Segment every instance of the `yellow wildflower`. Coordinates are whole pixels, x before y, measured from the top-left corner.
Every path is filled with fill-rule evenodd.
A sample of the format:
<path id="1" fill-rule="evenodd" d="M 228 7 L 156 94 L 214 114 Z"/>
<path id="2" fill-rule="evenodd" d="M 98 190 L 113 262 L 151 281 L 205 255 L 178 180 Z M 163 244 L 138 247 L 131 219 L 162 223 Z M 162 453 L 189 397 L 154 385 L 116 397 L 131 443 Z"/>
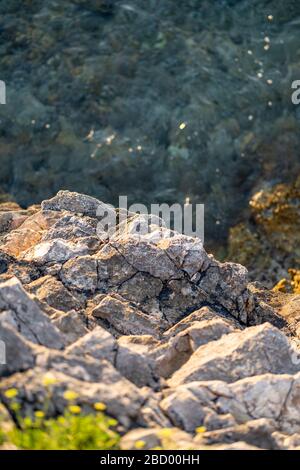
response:
<path id="1" fill-rule="evenodd" d="M 172 429 L 168 428 L 164 428 L 159 431 L 159 435 L 163 438 L 168 438 L 172 436 Z"/>
<path id="2" fill-rule="evenodd" d="M 205 433 L 207 429 L 206 428 L 205 426 L 199 426 L 201 427 L 197 427 L 195 430 L 196 433 L 198 434 Z"/>
<path id="3" fill-rule="evenodd" d="M 52 385 L 54 385 L 57 381 L 53 375 L 54 374 L 48 373 L 46 373 L 43 377 L 43 378 L 42 382 L 45 387 Z"/>
<path id="4" fill-rule="evenodd" d="M 81 412 L 81 407 L 77 405 L 70 405 L 68 408 L 71 413 L 74 414 L 80 414 Z"/>
<path id="5" fill-rule="evenodd" d="M 145 442 L 141 440 L 137 440 L 135 443 L 135 448 L 138 449 L 142 449 L 144 448 L 146 444 Z"/>
<path id="6" fill-rule="evenodd" d="M 73 401 L 77 399 L 78 398 L 78 394 L 76 392 L 69 390 L 68 390 L 64 392 L 63 396 L 65 399 L 65 400 L 69 401 Z"/>
<path id="7" fill-rule="evenodd" d="M 45 417 L 45 413 L 43 411 L 39 410 L 38 409 L 35 413 L 35 417 L 38 418 L 42 419 L 43 418 Z"/>
<path id="8" fill-rule="evenodd" d="M 105 404 L 101 402 L 98 402 L 94 404 L 94 409 L 97 411 L 105 411 L 106 409 L 107 408 Z"/>
<path id="9" fill-rule="evenodd" d="M 11 399 L 15 398 L 18 394 L 18 390 L 16 388 L 12 388 L 7 390 L 4 392 L 5 397 L 9 399 Z"/>

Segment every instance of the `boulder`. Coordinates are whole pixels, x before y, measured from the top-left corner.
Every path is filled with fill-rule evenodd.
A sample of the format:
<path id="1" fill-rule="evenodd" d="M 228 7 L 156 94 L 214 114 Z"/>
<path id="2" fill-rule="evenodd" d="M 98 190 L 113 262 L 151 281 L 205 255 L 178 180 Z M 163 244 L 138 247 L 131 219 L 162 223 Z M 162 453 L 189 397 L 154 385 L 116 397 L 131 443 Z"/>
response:
<path id="1" fill-rule="evenodd" d="M 300 430 L 300 415 L 299 411 L 300 389 L 300 374 L 293 375 L 276 375 L 268 374 L 256 377 L 247 378 L 230 385 L 231 397 L 220 397 L 218 401 L 218 406 L 221 411 L 232 413 L 237 421 L 244 422 L 247 420 L 263 418 L 274 419 L 277 423 L 279 429 L 288 434 L 298 433 Z"/>
<path id="2" fill-rule="evenodd" d="M 60 277 L 63 283 L 70 288 L 76 289 L 76 290 L 84 292 L 89 292 L 94 293 L 97 287 L 98 280 L 97 267 L 97 260 L 96 260 L 90 256 L 85 256 L 83 257 L 77 257 L 76 259 L 72 259 L 68 261 L 64 264 L 60 273 Z"/>
<path id="3" fill-rule="evenodd" d="M 9 401 L 5 395 L 5 391 L 15 387 L 18 391 L 17 401 L 21 406 L 22 414 L 32 416 L 35 410 L 43 409 L 46 398 L 51 392 L 51 399 L 48 398 L 48 416 L 54 416 L 58 414 L 63 414 L 69 403 L 64 397 L 64 392 L 68 390 L 75 392 L 78 396 L 76 403 L 81 407 L 83 412 L 93 412 L 95 403 L 101 402 L 105 404 L 107 414 L 117 419 L 123 427 L 127 428 L 137 419 L 140 409 L 148 394 L 143 393 L 135 386 L 119 375 L 118 380 L 110 381 L 108 376 L 105 381 L 100 383 L 86 382 L 67 375 L 63 372 L 56 370 L 47 370 L 38 368 L 34 368 L 26 372 L 15 374 L 8 378 L 2 380 L 0 384 L 0 395 L 1 399 L 6 406 L 9 406 Z M 51 386 L 45 386 L 49 377 L 51 377 Z"/>
<path id="4" fill-rule="evenodd" d="M 159 377 L 155 362 L 150 356 L 149 352 L 155 345 L 155 340 L 150 336 L 124 336 L 119 338 L 117 343 L 118 345 L 117 353 L 115 363 L 116 368 L 128 379 L 136 385 L 140 387 L 144 386 L 148 386 L 155 389 L 159 389 Z"/>
<path id="5" fill-rule="evenodd" d="M 27 250 L 28 250 L 40 241 L 44 232 L 54 224 L 58 218 L 58 214 L 51 211 L 39 211 L 26 218 L 20 226 L 13 229 L 3 238 L 1 245 L 1 250 L 13 256 L 19 257 Z"/>
<path id="6" fill-rule="evenodd" d="M 176 265 L 167 254 L 164 248 L 149 242 L 140 237 L 138 240 L 132 236 L 127 236 L 127 237 L 117 242 L 112 242 L 112 246 L 116 249 L 135 270 L 147 273 L 154 277 L 161 279 L 163 282 L 174 278 L 183 277 Z"/>
<path id="7" fill-rule="evenodd" d="M 159 375 L 166 378 L 182 367 L 183 364 L 187 362 L 191 355 L 201 346 L 212 341 L 216 341 L 224 335 L 232 332 L 233 328 L 225 321 L 219 318 L 217 318 L 210 320 L 204 320 L 200 322 L 191 322 L 189 327 L 188 327 L 170 339 L 168 343 L 157 348 L 153 353 L 156 357 L 156 364 Z"/>
<path id="8" fill-rule="evenodd" d="M 96 260 L 97 258 L 98 264 L 98 269 L 99 287 L 106 288 L 111 288 L 120 286 L 124 283 L 132 278 L 137 272 L 137 270 L 133 268 L 117 250 L 109 244 L 105 244 L 95 255 Z"/>
<path id="9" fill-rule="evenodd" d="M 56 239 L 63 239 L 73 241 L 84 238 L 88 239 L 96 236 L 97 223 L 97 219 L 91 217 L 83 216 L 78 216 L 71 212 L 67 212 L 63 211 L 62 213 L 54 211 L 53 213 L 56 214 L 57 221 L 43 234 L 42 241 L 48 241 Z"/>
<path id="10" fill-rule="evenodd" d="M 169 381 L 169 385 L 172 387 L 197 380 L 221 380 L 227 382 L 233 382 L 245 377 L 249 377 L 269 372 L 277 374 L 288 373 L 296 373 L 299 369 L 299 365 L 293 363 L 293 350 L 286 336 L 281 331 L 267 323 L 259 326 L 249 328 L 241 332 L 235 332 L 224 336 L 217 341 L 209 343 L 197 349 L 188 361 L 177 371 L 173 375 Z"/>
<path id="11" fill-rule="evenodd" d="M 65 314 L 59 314 L 52 322 L 60 331 L 63 335 L 64 340 L 66 345 L 69 345 L 75 342 L 89 332 L 89 330 L 87 327 L 87 322 L 85 316 L 75 311 L 71 311 Z"/>
<path id="12" fill-rule="evenodd" d="M 271 435 L 274 440 L 278 449 L 283 450 L 299 450 L 300 448 L 300 434 L 298 433 L 293 434 L 290 436 L 286 434 L 276 431 Z"/>
<path id="13" fill-rule="evenodd" d="M 97 210 L 100 204 L 102 203 L 93 197 L 68 191 L 59 191 L 56 196 L 51 199 L 43 201 L 41 205 L 42 210 L 63 211 L 67 211 L 75 213 L 89 216 L 94 217 L 97 215 Z"/>
<path id="14" fill-rule="evenodd" d="M 68 404 L 64 397 L 64 390 L 74 391 L 83 412 L 95 412 L 94 403 L 105 402 L 108 415 L 118 419 L 120 433 L 126 433 L 121 445 L 128 448 L 156 446 L 221 450 L 297 448 L 300 429 L 299 403 L 300 377 L 299 350 L 296 339 L 299 324 L 297 295 L 271 293 L 255 284 L 248 284 L 247 270 L 241 265 L 219 262 L 206 252 L 201 241 L 166 229 L 158 217 L 117 212 L 118 230 L 107 237 L 97 214 L 101 209 L 114 210 L 89 196 L 63 191 L 21 220 L 11 217 L 8 231 L 3 235 L 0 256 L 0 344 L 9 360 L 2 355 L 0 393 L 1 400 L 9 409 L 9 401 L 4 390 L 17 387 L 21 414 L 32 416 L 37 409 L 42 409 L 45 400 L 49 401 L 48 416 L 56 416 L 63 413 Z M 51 375 L 50 382 L 43 378 Z"/>
<path id="15" fill-rule="evenodd" d="M 217 411 L 214 403 L 215 397 L 215 393 L 203 384 L 199 382 L 199 388 L 197 382 L 190 384 L 177 387 L 175 390 L 166 390 L 165 393 L 166 397 L 160 403 L 161 408 L 173 423 L 176 426 L 188 432 L 193 433 L 199 427 L 204 426 L 204 422 L 207 415 L 211 413 L 211 409 Z M 218 383 L 222 386 L 222 382 Z M 234 423 L 233 418 L 231 423 Z"/>
<path id="16" fill-rule="evenodd" d="M 121 440 L 121 450 L 136 450 L 140 449 L 145 450 L 151 450 L 162 447 L 165 449 L 169 447 L 170 451 L 176 444 L 176 449 L 186 450 L 193 448 L 193 442 L 190 435 L 177 428 L 170 428 L 172 427 L 163 429 L 159 428 L 147 429 L 140 428 L 130 431 L 123 436 Z"/>
<path id="17" fill-rule="evenodd" d="M 206 447 L 206 450 L 233 451 L 252 451 L 265 450 L 259 447 L 253 446 L 242 441 L 239 441 L 231 444 L 225 444 L 213 446 Z"/>
<path id="18" fill-rule="evenodd" d="M 230 327 L 230 326 L 235 329 L 242 329 L 241 324 L 233 317 L 227 313 L 223 311 L 215 310 L 211 307 L 205 306 L 201 308 L 194 311 L 182 319 L 172 327 L 165 331 L 163 335 L 166 339 L 172 338 L 182 331 L 190 327 L 194 322 L 198 322 L 214 320 L 220 318 Z"/>
<path id="19" fill-rule="evenodd" d="M 203 426 L 206 417 L 212 411 L 220 415 L 231 415 L 237 424 L 244 424 L 253 420 L 265 419 L 274 421 L 278 430 L 289 435 L 300 432 L 300 421 L 298 405 L 300 394 L 300 372 L 294 375 L 282 374 L 284 375 L 266 374 L 242 379 L 230 384 L 218 381 L 198 382 L 192 382 L 165 392 L 166 396 L 161 403 L 161 407 L 176 426 L 191 432 L 198 426 Z M 228 422 L 225 428 L 235 426 Z M 207 426 L 209 431 L 214 429 Z"/>
<path id="20" fill-rule="evenodd" d="M 276 422 L 270 419 L 262 418 L 261 419 L 251 420 L 244 424 L 241 424 L 212 431 L 196 436 L 194 440 L 195 443 L 211 445 L 216 444 L 232 444 L 241 441 L 253 446 L 260 447 L 271 450 L 277 450 L 278 446 L 273 436 L 273 434 L 277 428 Z"/>
<path id="21" fill-rule="evenodd" d="M 119 295 L 113 294 L 115 295 L 107 295 L 102 297 L 98 305 L 91 312 L 94 317 L 98 319 L 104 320 L 110 324 L 120 335 L 141 335 L 146 334 L 155 335 L 159 331 L 160 325 L 159 321 L 144 313 L 133 306 Z"/>
<path id="22" fill-rule="evenodd" d="M 43 265 L 49 263 L 64 263 L 70 259 L 78 256 L 85 255 L 89 253 L 89 247 L 84 243 L 79 242 L 75 243 L 61 239 L 55 239 L 55 240 L 44 242 L 39 243 L 24 253 L 24 260 L 30 262 L 34 263 L 38 265 Z"/>
<path id="23" fill-rule="evenodd" d="M 36 351 L 33 345 L 22 336 L 10 325 L 3 321 L 0 314 L 0 346 L 1 350 L 0 361 L 0 377 L 10 375 L 16 372 L 24 371 L 34 367 L 35 363 Z"/>
<path id="24" fill-rule="evenodd" d="M 23 336 L 34 343 L 55 349 L 62 349 L 65 345 L 61 334 L 57 328 L 52 324 L 47 316 L 29 296 L 23 288 L 21 284 L 15 277 L 5 282 L 0 283 L 0 318 L 4 319 L 18 331 Z"/>
<path id="25" fill-rule="evenodd" d="M 109 332 L 105 330 L 102 327 L 98 326 L 93 329 L 93 331 L 89 332 L 72 344 L 66 349 L 66 354 L 77 355 L 75 356 L 83 357 L 87 355 L 99 360 L 104 359 L 114 364 L 116 356 L 117 348 L 117 342 L 113 336 Z"/>
<path id="26" fill-rule="evenodd" d="M 72 310 L 78 310 L 82 309 L 85 305 L 84 299 L 78 295 L 74 292 L 70 292 L 64 285 L 64 284 L 53 276 L 48 275 L 39 278 L 26 286 L 27 290 L 35 296 L 42 304 L 46 304 L 56 310 L 64 312 L 68 312 Z"/>
<path id="27" fill-rule="evenodd" d="M 119 372 L 114 368 L 112 364 L 105 360 L 99 360 L 87 355 L 83 356 L 74 355 L 70 353 L 66 354 L 62 352 L 51 350 L 46 350 L 39 353 L 36 360 L 36 366 L 46 370 L 53 370 L 58 371 L 77 379 L 85 382 L 104 383 L 114 383 L 118 381 L 122 378 Z"/>

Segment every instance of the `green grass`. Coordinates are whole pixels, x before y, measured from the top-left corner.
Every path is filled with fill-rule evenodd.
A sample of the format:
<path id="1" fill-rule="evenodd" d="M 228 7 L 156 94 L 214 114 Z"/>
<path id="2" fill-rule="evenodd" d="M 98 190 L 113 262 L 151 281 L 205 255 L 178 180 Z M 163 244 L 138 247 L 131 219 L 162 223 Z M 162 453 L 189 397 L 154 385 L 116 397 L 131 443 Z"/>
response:
<path id="1" fill-rule="evenodd" d="M 8 434 L 9 441 L 21 449 L 42 450 L 107 450 L 118 449 L 119 439 L 119 435 L 111 429 L 111 426 L 116 424 L 115 420 L 111 420 L 102 413 L 83 415 L 84 414 L 75 415 L 68 411 L 66 411 L 63 416 L 49 419 L 39 418 L 32 419 L 28 417 L 24 418 L 20 423 L 20 428 L 14 427 L 12 431 Z"/>
<path id="2" fill-rule="evenodd" d="M 15 388 L 5 391 L 5 395 L 9 402 L 9 406 L 10 410 L 14 415 L 16 423 L 13 423 L 9 426 L 5 426 L 5 418 L 0 416 L 0 445 L 4 444 L 12 444 L 19 449 L 32 450 L 114 450 L 119 448 L 120 435 L 114 430 L 118 423 L 115 419 L 110 418 L 103 412 L 106 408 L 105 404 L 97 402 L 94 406 L 94 412 L 87 414 L 82 413 L 81 407 L 76 404 L 77 394 L 71 391 L 65 392 L 65 398 L 69 404 L 67 405 L 63 415 L 52 418 L 47 417 L 47 406 L 42 410 L 35 411 L 34 416 L 23 416 L 17 398 L 18 392 Z"/>

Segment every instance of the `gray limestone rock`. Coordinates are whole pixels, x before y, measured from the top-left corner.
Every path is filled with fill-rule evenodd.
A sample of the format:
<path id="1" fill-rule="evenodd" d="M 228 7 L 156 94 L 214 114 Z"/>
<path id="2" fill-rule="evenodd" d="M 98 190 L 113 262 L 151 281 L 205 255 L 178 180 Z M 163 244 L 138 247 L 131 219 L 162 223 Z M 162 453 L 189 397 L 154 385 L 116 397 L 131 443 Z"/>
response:
<path id="1" fill-rule="evenodd" d="M 247 270 L 242 265 L 219 262 L 206 252 L 201 241 L 166 229 L 157 217 L 116 212 L 119 224 L 117 233 L 109 233 L 109 239 L 103 238 L 104 230 L 99 221 L 99 206 L 110 211 L 114 209 L 89 196 L 62 190 L 54 198 L 42 203 L 42 210 L 35 209 L 28 215 L 15 213 L 1 219 L 4 232 L 1 245 L 0 284 L 0 342 L 6 346 L 7 362 L 0 365 L 1 376 L 0 395 L 4 405 L 9 406 L 4 392 L 9 388 L 17 388 L 22 415 L 32 415 L 42 404 L 49 394 L 43 378 L 49 373 L 54 380 L 49 401 L 49 416 L 61 415 L 67 405 L 63 395 L 66 389 L 78 393 L 78 403 L 84 412 L 92 413 L 94 402 L 105 402 L 108 415 L 117 418 L 123 431 L 142 426 L 144 430 L 132 431 L 122 439 L 122 446 L 133 448 L 137 440 L 145 439 L 147 448 L 162 442 L 157 432 L 171 427 L 182 445 L 203 449 L 297 448 L 300 429 L 299 403 L 300 399 L 299 355 L 286 333 L 292 335 L 298 329 L 290 328 L 266 296 L 260 296 L 248 282 Z M 290 311 L 296 303 L 289 302 L 289 317 L 297 314 Z M 207 430 L 194 436 L 198 427 Z M 128 214 L 128 221 L 120 220 Z"/>
<path id="2" fill-rule="evenodd" d="M 21 335 L 10 325 L 5 322 L 0 314 L 0 377 L 10 375 L 16 372 L 24 371 L 34 367 L 35 363 L 36 350 L 34 348 L 33 344 L 28 341 Z"/>
<path id="3" fill-rule="evenodd" d="M 249 328 L 241 332 L 226 335 L 217 341 L 209 343 L 197 349 L 188 361 L 183 367 L 174 373 L 169 382 L 171 387 L 197 380 L 221 380 L 227 382 L 233 382 L 242 378 L 263 374 L 268 372 L 280 374 L 285 373 L 296 373 L 300 367 L 293 363 L 293 350 L 287 338 L 281 331 L 267 323 L 259 326 Z"/>
<path id="4" fill-rule="evenodd" d="M 83 195 L 78 193 L 67 191 L 59 191 L 56 196 L 49 200 L 43 201 L 41 205 L 42 210 L 63 211 L 67 211 L 88 216 L 95 217 L 97 213 L 97 210 L 101 202 L 91 196 Z"/>
<path id="5" fill-rule="evenodd" d="M 105 359 L 111 363 L 115 363 L 115 359 L 117 350 L 117 342 L 113 336 L 109 332 L 105 330 L 101 327 L 97 326 L 90 332 L 84 335 L 66 349 L 66 354 L 70 354 L 82 357 L 88 355 L 96 359 Z"/>
<path id="6" fill-rule="evenodd" d="M 20 282 L 16 278 L 12 278 L 0 284 L 0 317 L 5 317 L 6 321 L 10 323 L 15 329 L 31 342 L 51 348 L 56 349 L 62 349 L 64 345 L 63 337 L 59 331 L 50 321 L 48 317 L 36 304 L 29 296 L 23 288 Z"/>

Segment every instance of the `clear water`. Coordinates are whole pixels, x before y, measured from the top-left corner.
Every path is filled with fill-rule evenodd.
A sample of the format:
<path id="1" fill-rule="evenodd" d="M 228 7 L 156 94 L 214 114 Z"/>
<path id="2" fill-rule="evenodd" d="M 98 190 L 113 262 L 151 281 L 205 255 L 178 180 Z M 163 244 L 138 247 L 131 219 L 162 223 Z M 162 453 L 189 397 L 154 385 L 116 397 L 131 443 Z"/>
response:
<path id="1" fill-rule="evenodd" d="M 7 105 L 0 105 L 0 190 L 2 199 L 15 199 L 24 206 L 42 201 L 60 189 L 69 189 L 91 194 L 105 201 L 115 203 L 119 195 L 127 195 L 132 202 L 183 202 L 186 198 L 206 205 L 206 237 L 213 242 L 224 240 L 229 227 L 245 216 L 250 195 L 264 186 L 293 179 L 300 168 L 300 108 L 291 103 L 291 83 L 300 78 L 300 2 L 296 0 L 188 0 L 180 2 L 175 0 L 23 0 L 0 0 L 0 79 L 6 82 Z"/>

